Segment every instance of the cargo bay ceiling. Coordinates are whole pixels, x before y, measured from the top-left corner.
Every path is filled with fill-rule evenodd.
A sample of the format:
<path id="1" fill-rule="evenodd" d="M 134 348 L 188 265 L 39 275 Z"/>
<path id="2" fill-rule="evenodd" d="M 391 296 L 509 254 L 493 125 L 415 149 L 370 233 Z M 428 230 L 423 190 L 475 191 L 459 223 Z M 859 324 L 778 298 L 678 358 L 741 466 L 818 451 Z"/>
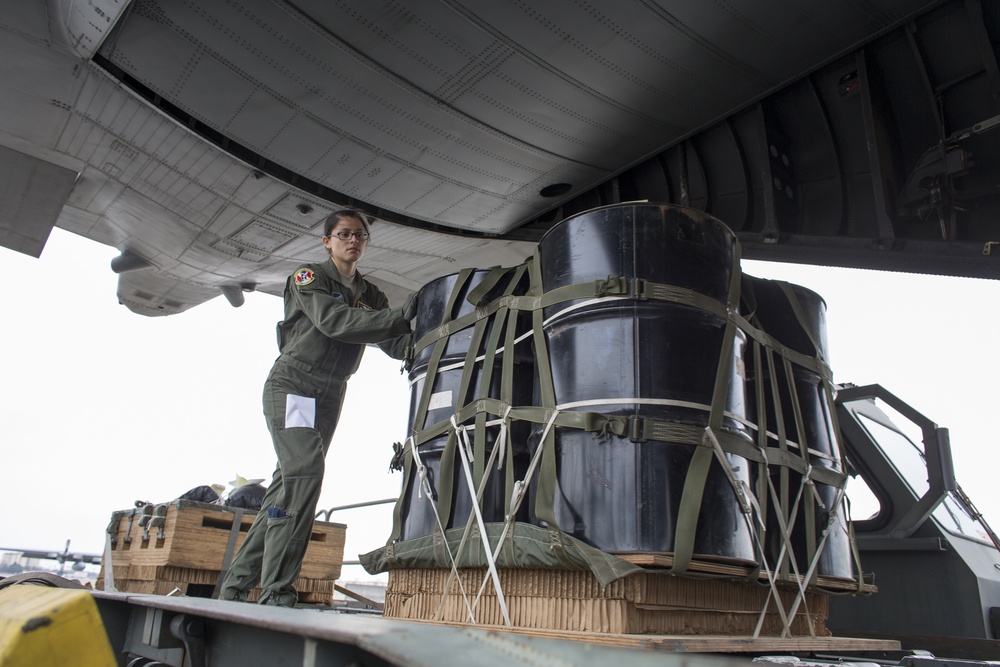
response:
<path id="1" fill-rule="evenodd" d="M 738 233 L 746 257 L 1000 279 L 1000 75 L 996 56 L 1000 25 L 996 3 L 974 1 L 862 0 L 832 3 L 621 0 L 330 2 L 324 0 L 217 2 L 36 2 L 17 0 L 0 24 L 4 118 L 0 118 L 0 169 L 11 178 L 30 171 L 22 196 L 6 193 L 0 199 L 0 226 L 5 244 L 37 255 L 52 224 L 118 247 L 119 300 L 146 315 L 178 312 L 223 292 L 236 304 L 248 288 L 277 293 L 295 263 L 323 255 L 316 235 L 324 215 L 343 206 L 363 210 L 375 223 L 375 239 L 365 260 L 369 273 L 395 297 L 460 267 L 520 262 L 547 228 L 568 216 L 598 206 L 637 200 L 677 203 L 709 211 Z"/>

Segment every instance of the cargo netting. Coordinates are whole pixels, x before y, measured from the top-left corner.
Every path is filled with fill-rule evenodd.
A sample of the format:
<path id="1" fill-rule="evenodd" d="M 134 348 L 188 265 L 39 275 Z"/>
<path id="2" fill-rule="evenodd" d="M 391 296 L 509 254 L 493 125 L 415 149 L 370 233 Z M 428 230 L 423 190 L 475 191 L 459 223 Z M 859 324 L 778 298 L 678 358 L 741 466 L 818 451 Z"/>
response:
<path id="1" fill-rule="evenodd" d="M 462 569 L 486 567 L 485 579 L 466 604 L 471 619 L 485 587 L 492 581 L 508 624 L 497 568 L 590 570 L 602 586 L 654 564 L 675 575 L 738 578 L 769 587 L 787 631 L 810 591 L 867 593 L 846 511 L 846 477 L 825 336 L 825 305 L 816 293 L 792 284 L 758 279 L 741 273 L 739 240 L 721 222 L 699 211 L 674 206 L 643 204 L 606 207 L 565 220 L 545 235 L 532 257 L 519 266 L 464 270 L 424 286 L 409 365 L 411 389 L 410 434 L 396 451 L 405 482 L 394 510 L 393 532 L 385 547 L 361 557 L 368 572 L 426 568 Z M 778 586 L 799 591 L 790 604 L 781 605 Z"/>

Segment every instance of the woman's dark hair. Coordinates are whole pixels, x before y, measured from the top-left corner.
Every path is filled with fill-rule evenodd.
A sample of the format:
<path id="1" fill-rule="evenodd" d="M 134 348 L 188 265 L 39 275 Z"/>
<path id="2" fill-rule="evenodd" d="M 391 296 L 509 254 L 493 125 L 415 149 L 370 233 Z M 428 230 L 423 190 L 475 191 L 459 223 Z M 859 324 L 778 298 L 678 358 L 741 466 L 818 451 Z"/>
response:
<path id="1" fill-rule="evenodd" d="M 351 218 L 356 219 L 361 222 L 366 233 L 371 234 L 370 227 L 366 219 L 359 212 L 348 209 L 343 209 L 335 212 L 329 215 L 325 221 L 324 226 L 324 236 L 329 237 L 335 227 L 341 219 Z"/>

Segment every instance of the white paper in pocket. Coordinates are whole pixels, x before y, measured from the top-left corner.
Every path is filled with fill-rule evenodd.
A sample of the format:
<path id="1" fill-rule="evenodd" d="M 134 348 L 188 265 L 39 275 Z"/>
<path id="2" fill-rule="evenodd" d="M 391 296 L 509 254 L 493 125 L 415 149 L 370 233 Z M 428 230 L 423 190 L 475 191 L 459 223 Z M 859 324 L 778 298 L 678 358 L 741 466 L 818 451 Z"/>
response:
<path id="1" fill-rule="evenodd" d="M 301 396 L 289 394 L 286 397 L 285 428 L 301 427 L 306 428 L 315 428 L 315 398 Z"/>

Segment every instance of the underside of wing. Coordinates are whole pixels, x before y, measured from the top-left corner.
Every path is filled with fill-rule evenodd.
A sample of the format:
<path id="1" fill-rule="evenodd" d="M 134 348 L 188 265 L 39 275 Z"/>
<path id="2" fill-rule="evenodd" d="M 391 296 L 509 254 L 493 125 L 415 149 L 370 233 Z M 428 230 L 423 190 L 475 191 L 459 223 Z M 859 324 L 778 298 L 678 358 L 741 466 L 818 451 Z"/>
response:
<path id="1" fill-rule="evenodd" d="M 361 268 L 395 301 L 435 278 L 465 267 L 520 263 L 547 230 L 565 218 L 597 206 L 640 200 L 679 204 L 708 211 L 736 230 L 748 258 L 1000 278 L 1000 190 L 998 29 L 992 3 L 880 0 L 862 3 L 698 3 L 601 0 L 584 7 L 570 0 L 539 3 L 244 2 L 233 5 L 136 0 L 109 8 L 61 4 L 50 13 L 36 2 L 17 0 L 0 19 L 0 47 L 13 56 L 0 61 L 0 244 L 36 256 L 55 225 L 119 249 L 120 301 L 146 315 L 179 312 L 222 293 L 235 305 L 248 289 L 277 294 L 295 265 L 325 257 L 320 241 L 324 218 L 344 207 L 360 211 L 372 222 L 374 235 Z"/>

